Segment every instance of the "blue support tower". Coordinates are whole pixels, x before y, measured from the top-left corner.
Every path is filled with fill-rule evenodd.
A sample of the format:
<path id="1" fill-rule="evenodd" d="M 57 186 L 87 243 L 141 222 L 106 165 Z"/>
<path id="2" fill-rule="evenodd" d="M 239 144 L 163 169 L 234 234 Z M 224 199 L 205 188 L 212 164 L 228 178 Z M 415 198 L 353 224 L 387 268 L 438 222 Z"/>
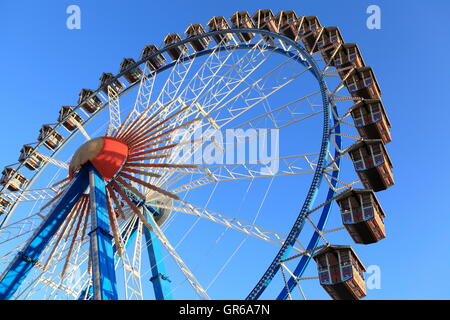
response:
<path id="1" fill-rule="evenodd" d="M 37 265 L 41 254 L 67 217 L 77 202 L 90 185 L 91 217 L 90 247 L 91 252 L 93 272 L 93 298 L 105 300 L 110 299 L 118 299 L 115 277 L 113 254 L 113 246 L 109 229 L 109 220 L 106 203 L 106 186 L 104 180 L 92 165 L 88 163 L 82 169 L 50 211 L 45 219 L 21 251 L 15 257 L 0 278 L 0 300 L 11 299 L 33 267 Z"/>
<path id="2" fill-rule="evenodd" d="M 151 280 L 153 284 L 155 297 L 156 300 L 172 300 L 172 296 L 170 288 L 170 281 L 165 272 L 164 264 L 162 263 L 163 257 L 160 249 L 159 242 L 155 234 L 151 231 L 144 227 L 144 231 L 145 235 L 146 243 L 152 274 Z M 144 205 L 144 211 L 147 218 L 149 218 L 149 214 L 153 214 L 151 211 L 155 209 Z M 151 222 L 152 224 L 151 219 L 147 219 Z"/>
<path id="3" fill-rule="evenodd" d="M 112 238 L 110 231 L 109 218 L 107 209 L 106 190 L 106 184 L 104 180 L 93 166 L 89 166 L 89 171 L 91 214 L 90 250 L 92 264 L 93 300 L 118 300 L 114 262 L 114 254 Z"/>

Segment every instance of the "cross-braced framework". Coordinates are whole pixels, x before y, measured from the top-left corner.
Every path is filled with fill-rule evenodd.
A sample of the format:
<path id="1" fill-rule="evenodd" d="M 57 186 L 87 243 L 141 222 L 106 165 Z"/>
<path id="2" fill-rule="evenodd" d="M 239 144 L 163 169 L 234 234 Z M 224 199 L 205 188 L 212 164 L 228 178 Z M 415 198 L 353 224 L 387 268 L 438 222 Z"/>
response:
<path id="1" fill-rule="evenodd" d="M 37 143 L 23 146 L 18 164 L 6 167 L 1 178 L 0 205 L 1 217 L 0 252 L 0 297 L 10 299 L 147 299 L 149 281 L 156 299 L 170 299 L 179 293 L 181 297 L 208 299 L 220 290 L 214 290 L 226 268 L 231 268 L 240 251 L 245 256 L 252 254 L 244 244 L 256 245 L 264 259 L 243 262 L 249 267 L 232 276 L 248 300 L 263 297 L 269 286 L 280 287 L 279 299 L 307 298 L 302 281 L 318 281 L 333 299 L 357 299 L 365 296 L 364 267 L 353 249 L 335 243 L 352 240 L 359 244 L 369 244 L 384 239 L 384 213 L 374 193 L 393 185 L 391 164 L 384 145 L 390 141 L 389 124 L 381 99 L 381 93 L 372 69 L 366 66 L 357 46 L 345 43 L 337 27 L 322 27 L 316 17 L 299 17 L 292 11 L 282 11 L 275 15 L 269 10 L 259 10 L 251 17 L 247 12 L 236 12 L 231 18 L 231 27 L 224 17 L 213 17 L 208 23 L 209 31 L 196 24 L 188 26 L 184 40 L 177 34 L 167 35 L 161 48 L 150 45 L 145 47 L 137 62 L 130 57 L 123 60 L 119 74 L 103 73 L 98 90 L 82 89 L 77 107 L 62 107 L 57 124 L 42 126 Z M 269 266 L 259 279 L 254 277 L 252 262 Z M 70 163 L 56 159 L 68 150 L 74 154 Z M 317 262 L 317 272 L 307 268 L 312 258 Z M 340 214 L 331 213 L 332 203 L 339 204 Z M 242 239 L 236 248 L 226 247 L 235 239 Z M 217 268 L 212 258 L 226 261 Z M 218 239 L 211 236 L 212 229 L 220 233 Z M 136 95 L 131 104 L 127 99 L 134 91 Z M 352 163 L 356 172 L 345 167 Z M 218 252 L 231 252 L 227 258 Z"/>

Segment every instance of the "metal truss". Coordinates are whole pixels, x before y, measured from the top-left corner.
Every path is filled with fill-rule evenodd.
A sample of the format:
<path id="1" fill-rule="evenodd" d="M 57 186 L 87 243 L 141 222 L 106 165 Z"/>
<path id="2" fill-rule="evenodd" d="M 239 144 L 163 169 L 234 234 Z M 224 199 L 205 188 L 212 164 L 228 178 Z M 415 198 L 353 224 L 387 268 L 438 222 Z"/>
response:
<path id="1" fill-rule="evenodd" d="M 110 114 L 110 122 L 107 131 L 106 135 L 109 136 L 113 135 L 120 127 L 121 125 L 121 116 L 120 107 L 119 96 L 114 89 L 113 89 L 109 86 L 107 87 L 108 93 L 108 102 Z"/>

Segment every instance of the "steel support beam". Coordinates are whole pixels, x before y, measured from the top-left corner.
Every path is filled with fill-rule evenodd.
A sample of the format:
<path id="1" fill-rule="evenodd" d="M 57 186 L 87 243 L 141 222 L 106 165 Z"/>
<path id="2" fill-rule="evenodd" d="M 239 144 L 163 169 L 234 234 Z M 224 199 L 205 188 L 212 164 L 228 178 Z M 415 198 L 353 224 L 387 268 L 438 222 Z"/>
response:
<path id="1" fill-rule="evenodd" d="M 153 284 L 154 292 L 156 300 L 172 300 L 172 296 L 170 288 L 170 281 L 166 274 L 164 265 L 162 261 L 163 257 L 159 243 L 159 241 L 155 234 L 151 231 L 144 227 L 144 231 L 146 242 L 146 246 L 149 258 L 152 273 L 152 277 L 150 280 Z M 146 206 L 144 206 L 144 211 L 147 218 L 150 223 L 152 223 L 151 219 L 149 219 L 149 215 L 154 213 L 150 212 L 153 208 Z"/>
<path id="2" fill-rule="evenodd" d="M 89 166 L 89 184 L 90 188 L 91 218 L 90 247 L 90 252 L 92 263 L 93 300 L 118 300 L 114 262 L 114 254 L 112 236 L 110 232 L 110 228 L 106 196 L 106 182 L 93 166 Z"/>
<path id="3" fill-rule="evenodd" d="M 56 203 L 38 228 L 22 249 L 11 262 L 0 278 L 0 299 L 4 300 L 11 299 L 32 268 L 38 263 L 39 258 L 43 251 L 66 218 L 71 211 L 73 207 L 80 198 L 87 188 L 89 182 L 88 175 L 88 171 L 84 168 L 70 184 L 64 193 Z"/>

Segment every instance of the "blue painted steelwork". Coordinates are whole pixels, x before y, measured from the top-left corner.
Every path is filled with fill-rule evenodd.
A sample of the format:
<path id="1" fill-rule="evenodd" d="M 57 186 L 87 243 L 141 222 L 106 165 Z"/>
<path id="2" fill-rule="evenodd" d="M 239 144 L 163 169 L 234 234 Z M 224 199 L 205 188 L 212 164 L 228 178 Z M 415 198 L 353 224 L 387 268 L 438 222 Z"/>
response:
<path id="1" fill-rule="evenodd" d="M 0 278 L 0 299 L 10 299 L 17 290 L 30 271 L 38 262 L 40 256 L 54 234 L 55 234 L 70 212 L 75 204 L 80 198 L 88 186 L 88 174 L 87 170 L 81 170 L 77 176 L 70 184 L 65 192 L 55 204 L 45 219 L 24 247 L 13 260 Z"/>
<path id="2" fill-rule="evenodd" d="M 297 43 L 280 34 L 273 33 L 269 31 L 257 29 L 230 29 L 228 30 L 220 30 L 199 35 L 184 40 L 179 43 L 167 46 L 151 55 L 149 55 L 132 65 L 127 69 L 116 75 L 111 81 L 118 79 L 131 70 L 143 64 L 160 54 L 178 46 L 194 40 L 219 34 L 243 32 L 251 32 L 260 34 L 269 35 L 275 38 L 279 38 L 292 45 Z M 254 44 L 242 44 L 238 45 L 231 45 L 217 48 L 218 51 L 241 49 L 248 49 L 256 47 Z M 80 131 L 77 127 L 61 144 L 58 148 L 56 148 L 51 156 L 53 157 L 58 154 L 71 139 Z M 16 201 L 7 212 L 1 216 L 0 229 L 5 225 L 16 208 L 18 203 Z M 83 122 L 83 126 L 89 124 L 92 120 L 109 106 L 109 102 L 105 102 L 96 112 Z M 36 173 L 30 180 L 23 192 L 27 191 L 33 184 L 37 177 L 41 174 L 48 164 L 48 162 L 35 171 Z M 179 61 L 182 62 L 190 60 L 203 55 L 209 54 L 216 49 L 210 49 L 199 52 L 197 52 Z M 176 65 L 177 60 L 154 71 L 146 76 L 150 77 L 154 76 Z M 128 92 L 141 83 L 137 81 L 121 91 L 118 95 L 120 97 Z M 99 88 L 88 97 L 85 99 L 87 100 L 98 94 L 102 90 Z M 82 105 L 82 103 L 72 109 L 74 113 L 80 109 Z M 36 150 L 45 143 L 44 141 L 37 143 L 35 150 Z M 61 126 L 64 121 L 63 121 L 54 126 L 54 130 Z M 18 173 L 24 165 L 24 161 L 17 169 Z M 285 50 L 280 50 L 280 53 Z M 66 117 L 69 118 L 70 114 Z M 0 192 L 3 192 L 3 188 Z M 269 47 L 264 47 L 268 49 Z"/>
<path id="3" fill-rule="evenodd" d="M 153 283 L 155 298 L 157 300 L 172 300 L 172 296 L 170 288 L 170 280 L 166 274 L 165 268 L 163 262 L 163 256 L 160 249 L 159 241 L 156 236 L 153 232 L 144 227 L 144 231 L 146 240 L 146 245 L 149 257 L 150 264 L 152 273 L 152 278 L 149 280 Z M 145 213 L 147 218 L 149 217 L 149 214 L 154 214 L 155 209 L 149 206 L 144 206 Z M 147 219 L 151 222 L 152 224 L 151 219 Z M 153 223 L 151 227 L 154 227 Z"/>
<path id="4" fill-rule="evenodd" d="M 281 34 L 274 33 L 266 30 L 256 29 L 244 29 L 235 29 L 221 30 L 205 33 L 166 47 L 144 58 L 117 75 L 114 79 L 121 77 L 128 71 L 144 63 L 150 59 L 181 44 L 205 37 L 209 37 L 216 34 L 220 34 L 244 32 L 249 32 L 277 38 L 289 45 L 300 53 L 295 60 L 300 63 L 306 66 L 311 66 L 310 70 L 318 81 L 321 89 L 324 113 L 324 122 L 322 142 L 318 164 L 311 186 L 302 208 L 288 237 L 277 255 L 261 279 L 246 299 L 258 299 L 262 293 L 269 284 L 279 269 L 279 263 L 288 254 L 299 235 L 303 227 L 306 214 L 310 211 L 318 192 L 323 175 L 324 165 L 327 159 L 329 144 L 329 125 L 330 111 L 327 93 L 327 87 L 322 75 L 314 60 L 304 48 L 298 43 Z M 185 61 L 200 56 L 208 54 L 216 50 L 221 51 L 239 49 L 250 49 L 258 46 L 254 44 L 239 44 L 201 51 L 183 59 Z M 265 46 L 265 50 L 273 50 L 278 53 L 292 57 L 293 51 L 289 52 L 279 48 Z M 16 202 L 6 215 L 0 225 L 0 228 L 7 220 L 17 204 Z M 175 61 L 157 70 L 154 74 L 159 73 L 175 65 Z M 65 144 L 79 130 L 75 130 L 69 138 L 65 140 L 59 148 L 53 153 L 56 154 Z M 329 209 L 322 212 L 321 222 L 325 223 L 329 213 Z M 95 116 L 105 109 L 108 104 L 106 102 L 86 123 L 90 121 Z M 132 89 L 138 82 L 121 91 L 120 96 Z M 98 88 L 89 98 L 97 94 L 102 88 Z M 76 107 L 74 111 L 81 107 L 81 104 Z M 29 185 L 36 178 L 35 174 Z"/>
<path id="5" fill-rule="evenodd" d="M 323 103 L 323 124 L 322 141 L 316 169 L 312 182 L 301 210 L 292 228 L 282 246 L 264 274 L 247 297 L 246 300 L 255 300 L 259 298 L 276 275 L 280 268 L 280 262 L 286 258 L 292 249 L 304 226 L 307 215 L 311 210 L 319 191 L 328 157 L 330 141 L 330 122 L 331 116 L 330 103 L 328 95 L 328 88 L 321 72 L 319 68 L 311 56 L 302 46 L 286 37 L 284 37 L 288 43 L 294 46 L 306 60 L 311 68 L 311 72 L 316 78 L 319 84 Z"/>
<path id="6" fill-rule="evenodd" d="M 78 297 L 77 301 L 78 300 L 92 300 L 93 298 L 93 288 L 91 284 L 88 284 L 87 288 L 83 289 Z"/>
<path id="7" fill-rule="evenodd" d="M 144 234 L 147 245 L 146 245 L 150 263 L 152 267 L 152 278 L 150 279 L 154 287 L 154 291 L 156 300 L 172 300 L 172 296 L 170 288 L 170 281 L 166 274 L 163 262 L 162 263 L 163 258 L 158 244 L 158 240 L 155 236 L 153 232 L 149 231 L 144 224 Z M 150 213 L 156 216 L 159 214 L 158 209 L 152 207 L 148 205 L 143 206 L 144 201 L 138 201 L 135 195 L 127 191 L 127 193 L 136 204 L 136 205 L 144 207 L 146 212 L 146 217 Z M 93 296 L 92 286 L 88 285 L 88 287 L 82 290 L 77 300 L 91 300 Z M 127 242 L 125 243 L 125 247 L 128 247 L 133 241 L 136 236 L 138 221 L 135 222 Z M 89 290 L 87 297 L 85 293 Z M 115 246 L 114 249 L 114 254 L 116 253 Z M 123 233 L 122 238 L 125 237 Z"/>
<path id="8" fill-rule="evenodd" d="M 333 106 L 334 114 L 333 120 L 335 127 L 334 132 L 338 134 L 335 135 L 336 149 L 334 154 L 334 158 L 338 167 L 340 167 L 341 158 L 338 149 L 342 149 L 342 140 L 340 134 L 340 123 L 337 118 L 338 112 L 335 106 Z M 318 223 L 316 226 L 319 231 L 323 231 L 332 206 L 332 201 L 323 207 Z M 287 282 L 287 289 L 285 285 L 276 299 L 279 300 L 286 300 L 288 297 L 288 288 L 290 293 L 295 288 L 297 281 L 291 276 Z M 311 259 L 310 255 L 303 255 L 293 273 L 297 277 L 301 277 L 305 270 Z M 306 251 L 310 251 L 317 247 L 320 237 L 319 233 L 315 231 L 306 248 Z M 335 170 L 332 174 L 331 184 L 334 188 L 337 186 L 340 170 Z M 335 191 L 330 187 L 325 203 L 331 200 L 335 195 Z"/>
<path id="9" fill-rule="evenodd" d="M 93 295 L 93 300 L 118 300 L 114 262 L 114 254 L 112 236 L 110 232 L 110 225 L 107 207 L 106 192 L 106 184 L 104 180 L 93 166 L 89 165 L 88 169 L 89 173 L 91 220 L 90 245 L 90 255 L 92 262 L 92 273 Z"/>

